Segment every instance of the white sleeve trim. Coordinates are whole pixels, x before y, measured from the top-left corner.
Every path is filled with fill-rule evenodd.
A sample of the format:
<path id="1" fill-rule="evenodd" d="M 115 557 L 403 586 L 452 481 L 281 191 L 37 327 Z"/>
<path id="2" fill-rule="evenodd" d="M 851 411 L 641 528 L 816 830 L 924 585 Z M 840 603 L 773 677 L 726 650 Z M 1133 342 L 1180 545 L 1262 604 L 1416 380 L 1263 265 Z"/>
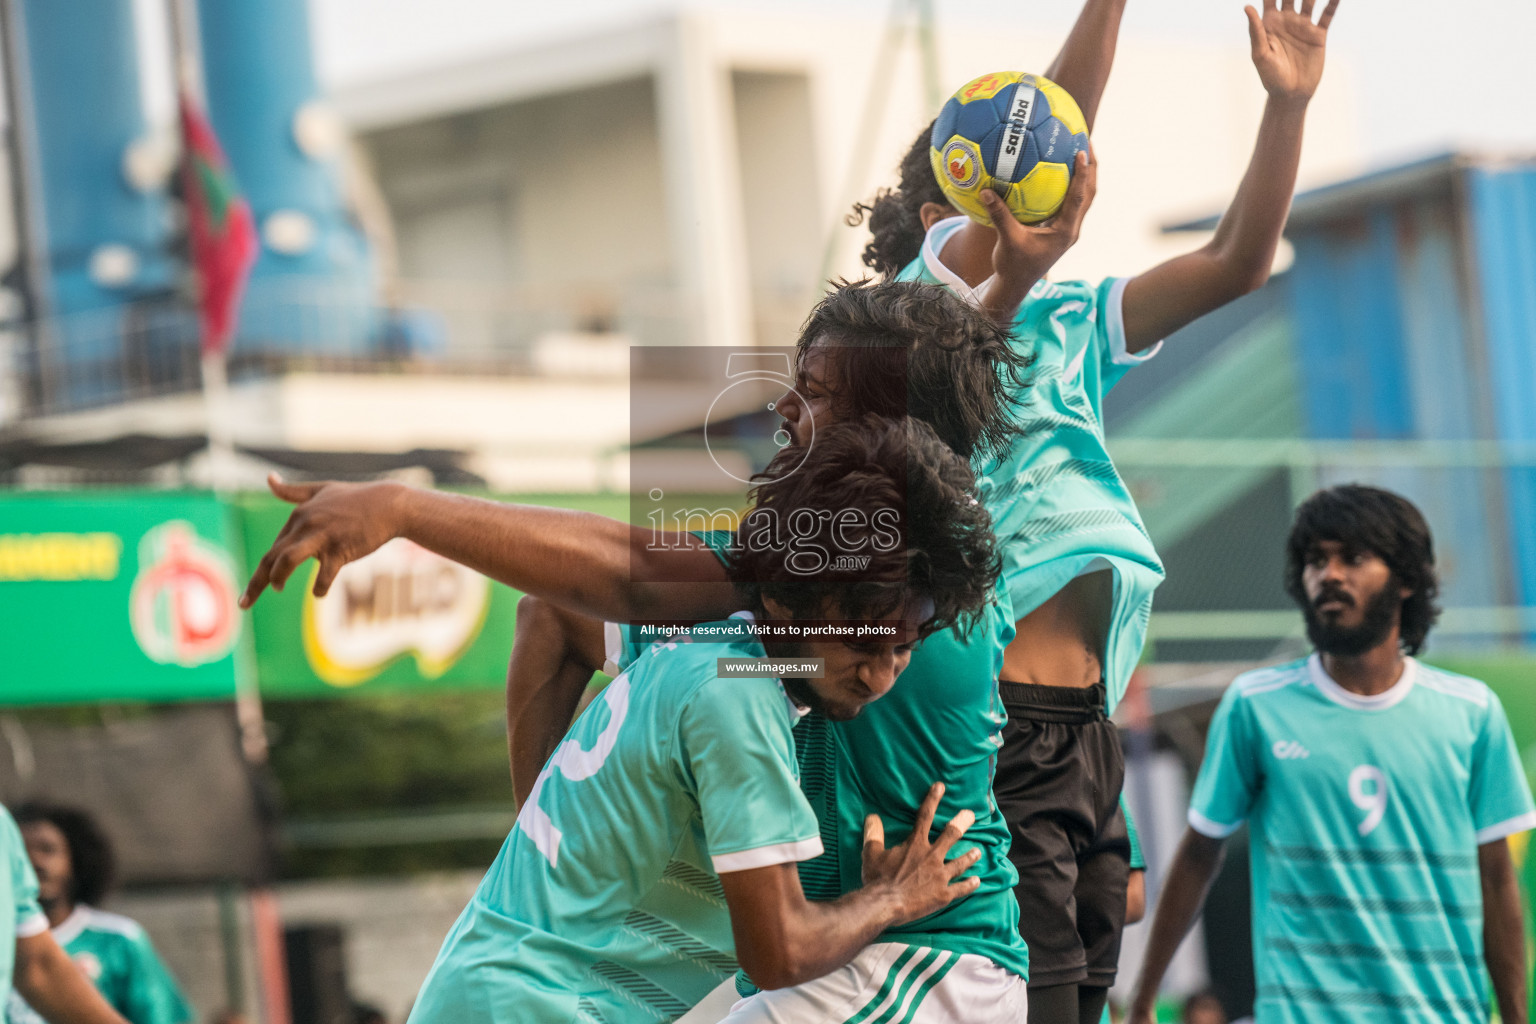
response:
<path id="1" fill-rule="evenodd" d="M 1118 365 L 1140 365 L 1157 355 L 1164 343 L 1160 340 L 1148 348 L 1134 354 L 1129 352 L 1123 320 L 1123 293 L 1131 278 L 1119 278 L 1112 283 L 1106 306 L 1106 326 L 1112 361 Z"/>
<path id="2" fill-rule="evenodd" d="M 712 856 L 712 864 L 717 874 L 721 874 L 807 860 L 821 856 L 824 850 L 820 836 L 814 836 L 808 839 Z"/>
<path id="3" fill-rule="evenodd" d="M 1531 811 L 1499 823 L 1478 830 L 1475 834 L 1476 845 L 1482 845 L 1502 839 L 1514 834 L 1536 828 L 1536 811 Z"/>
<path id="4" fill-rule="evenodd" d="M 1244 819 L 1239 819 L 1236 823 L 1226 824 L 1213 821 L 1192 807 L 1188 811 L 1187 819 L 1190 826 L 1196 831 L 1212 839 L 1224 839 L 1230 836 L 1240 828 Z"/>
<path id="5" fill-rule="evenodd" d="M 17 921 L 16 934 L 18 938 L 27 938 L 39 935 L 49 930 L 49 925 L 47 917 L 39 912 Z"/>
<path id="6" fill-rule="evenodd" d="M 603 625 L 603 632 L 605 660 L 603 667 L 604 673 L 614 677 L 620 673 L 621 669 L 619 662 L 623 652 L 623 643 L 622 628 L 619 623 L 605 621 Z"/>

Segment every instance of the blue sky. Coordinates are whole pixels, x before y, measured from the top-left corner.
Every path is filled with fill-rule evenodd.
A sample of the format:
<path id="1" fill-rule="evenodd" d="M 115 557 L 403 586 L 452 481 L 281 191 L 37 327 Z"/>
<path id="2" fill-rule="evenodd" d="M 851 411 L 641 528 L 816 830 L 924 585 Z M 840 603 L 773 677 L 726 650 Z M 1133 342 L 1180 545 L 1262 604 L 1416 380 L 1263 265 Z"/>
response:
<path id="1" fill-rule="evenodd" d="M 1344 0 L 1332 34 L 1331 49 L 1350 63 L 1358 91 L 1363 150 L 1369 163 L 1381 164 L 1455 146 L 1485 151 L 1536 152 L 1536 67 L 1530 51 L 1536 32 L 1536 0 Z M 592 0 L 569 4 L 518 0 L 312 0 L 321 75 L 335 85 L 508 49 L 523 41 L 578 33 L 589 26 L 607 26 L 679 4 L 674 0 Z M 1247 36 L 1239 0 L 1129 0 L 1124 31 L 1141 37 L 1197 38 L 1242 47 Z M 946 23 L 986 21 L 1063 34 L 1077 10 L 1075 3 L 1019 4 L 1000 13 L 998 5 L 977 0 L 936 0 L 940 32 Z M 883 18 L 889 0 L 691 0 L 694 7 L 831 9 Z"/>

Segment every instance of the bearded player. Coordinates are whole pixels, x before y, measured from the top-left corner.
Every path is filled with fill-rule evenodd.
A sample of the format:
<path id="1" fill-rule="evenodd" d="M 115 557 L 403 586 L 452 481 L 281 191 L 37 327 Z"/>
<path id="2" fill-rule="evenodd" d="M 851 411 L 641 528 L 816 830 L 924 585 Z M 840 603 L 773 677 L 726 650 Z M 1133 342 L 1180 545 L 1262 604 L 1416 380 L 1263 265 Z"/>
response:
<path id="1" fill-rule="evenodd" d="M 1188 815 L 1190 824 L 1161 891 L 1129 1019 L 1151 1024 L 1156 991 L 1174 952 L 1196 917 L 1222 859 L 1223 842 L 1246 821 L 1252 838 L 1253 936 L 1258 1024 L 1487 1021 L 1489 977 L 1505 1024 L 1527 1021 L 1524 926 L 1507 837 L 1536 826 L 1530 789 L 1501 704 L 1485 684 L 1416 661 L 1436 616 L 1437 583 L 1430 531 L 1418 509 L 1396 494 L 1370 487 L 1345 485 L 1315 494 L 1299 508 L 1286 546 L 1286 589 L 1300 608 L 1315 652 L 1307 659 L 1238 676 L 1215 713 Z"/>

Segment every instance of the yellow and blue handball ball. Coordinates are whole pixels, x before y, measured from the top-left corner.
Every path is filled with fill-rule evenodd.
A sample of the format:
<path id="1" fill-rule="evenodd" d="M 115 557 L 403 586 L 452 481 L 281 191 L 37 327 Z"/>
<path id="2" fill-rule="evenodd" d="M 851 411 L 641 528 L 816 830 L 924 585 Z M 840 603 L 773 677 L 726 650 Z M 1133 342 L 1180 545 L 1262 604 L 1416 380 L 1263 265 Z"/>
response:
<path id="1" fill-rule="evenodd" d="M 983 189 L 993 189 L 1021 223 L 1036 223 L 1056 214 L 1067 194 L 1077 153 L 1089 147 L 1086 121 L 1076 102 L 1062 87 L 1042 76 L 1017 72 L 986 74 L 966 84 L 947 101 L 936 119 L 931 139 L 930 157 L 937 180 L 952 204 L 975 220 L 990 227 L 991 219 L 978 196 Z"/>

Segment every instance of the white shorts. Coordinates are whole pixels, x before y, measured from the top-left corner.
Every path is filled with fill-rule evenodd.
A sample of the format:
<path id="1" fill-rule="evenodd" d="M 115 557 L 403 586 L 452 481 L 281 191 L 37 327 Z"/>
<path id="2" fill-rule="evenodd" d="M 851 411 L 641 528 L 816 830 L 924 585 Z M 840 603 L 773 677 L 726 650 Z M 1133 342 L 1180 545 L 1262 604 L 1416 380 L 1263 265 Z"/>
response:
<path id="1" fill-rule="evenodd" d="M 795 987 L 761 992 L 738 1002 L 720 1024 L 998 1024 L 1023 1024 L 1027 1018 L 1027 982 L 981 956 L 897 943 L 876 943 L 866 948 L 849 964 L 821 978 Z"/>

